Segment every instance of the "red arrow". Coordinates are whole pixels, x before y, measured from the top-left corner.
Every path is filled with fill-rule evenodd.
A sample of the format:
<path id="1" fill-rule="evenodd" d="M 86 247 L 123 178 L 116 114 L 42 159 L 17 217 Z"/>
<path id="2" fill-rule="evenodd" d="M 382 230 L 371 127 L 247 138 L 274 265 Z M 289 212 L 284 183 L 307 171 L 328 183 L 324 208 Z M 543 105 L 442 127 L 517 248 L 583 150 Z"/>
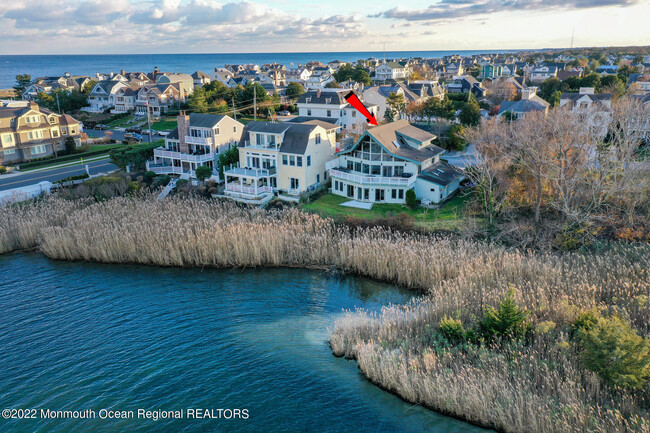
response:
<path id="1" fill-rule="evenodd" d="M 368 122 L 373 125 L 379 125 L 375 117 L 368 110 L 353 91 L 350 91 L 345 97 L 346 101 L 350 104 L 362 114 L 366 117 Z"/>

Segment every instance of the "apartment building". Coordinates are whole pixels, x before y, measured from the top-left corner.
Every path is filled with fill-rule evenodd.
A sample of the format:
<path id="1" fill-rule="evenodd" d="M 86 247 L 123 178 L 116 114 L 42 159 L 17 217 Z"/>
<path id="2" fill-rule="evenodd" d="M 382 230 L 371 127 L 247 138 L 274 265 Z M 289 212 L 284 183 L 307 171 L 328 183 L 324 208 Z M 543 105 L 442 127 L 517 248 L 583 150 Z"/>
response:
<path id="1" fill-rule="evenodd" d="M 194 178 L 196 168 L 203 165 L 207 165 L 213 169 L 213 175 L 218 176 L 218 161 L 219 155 L 239 142 L 244 128 L 243 124 L 225 115 L 219 115 L 196 113 L 188 115 L 183 111 L 178 117 L 178 127 L 171 131 L 169 135 L 165 137 L 164 146 L 154 149 L 153 160 L 147 162 L 147 169 L 158 174 L 181 174 L 188 173 Z"/>
<path id="2" fill-rule="evenodd" d="M 239 146 L 239 165 L 224 172 L 226 184 L 225 194 L 235 199 L 260 200 L 272 194 L 280 193 L 295 196 L 318 187 L 329 178 L 325 164 L 332 158 L 336 149 L 336 131 L 340 128 L 336 125 L 318 120 L 309 120 L 303 123 L 275 122 L 249 122 L 244 129 Z"/>
<path id="3" fill-rule="evenodd" d="M 73 137 L 78 147 L 80 143 L 80 135 L 79 122 L 68 114 L 59 115 L 48 110 L 40 107 L 34 102 L 23 101 L 21 102 L 11 102 L 5 105 L 0 105 L 0 158 L 5 165 L 23 162 L 52 155 L 64 149 L 64 140 L 69 136 Z"/>

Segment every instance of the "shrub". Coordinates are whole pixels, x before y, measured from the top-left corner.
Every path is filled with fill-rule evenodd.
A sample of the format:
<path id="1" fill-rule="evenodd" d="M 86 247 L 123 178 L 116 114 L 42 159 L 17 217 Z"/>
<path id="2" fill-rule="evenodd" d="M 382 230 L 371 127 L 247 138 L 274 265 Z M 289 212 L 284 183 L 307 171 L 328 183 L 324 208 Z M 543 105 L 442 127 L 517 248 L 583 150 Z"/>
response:
<path id="1" fill-rule="evenodd" d="M 6 167 L 2 166 L 0 166 L 0 174 L 3 174 L 7 172 L 7 171 Z"/>
<path id="2" fill-rule="evenodd" d="M 217 188 L 213 187 L 210 187 L 208 191 L 211 195 L 216 194 L 218 193 Z"/>
<path id="3" fill-rule="evenodd" d="M 156 177 L 156 173 L 152 171 L 146 171 L 144 174 L 144 179 L 148 181 L 150 181 Z"/>
<path id="4" fill-rule="evenodd" d="M 67 154 L 71 154 L 75 152 L 77 147 L 77 144 L 74 138 L 70 136 L 69 136 L 64 140 L 64 144 L 65 150 Z"/>
<path id="5" fill-rule="evenodd" d="M 188 180 L 186 179 L 179 179 L 176 184 L 176 187 L 180 189 L 188 185 Z"/>
<path id="6" fill-rule="evenodd" d="M 454 344 L 462 342 L 465 338 L 465 331 L 461 320 L 455 319 L 445 316 L 440 320 L 439 325 L 439 333 L 449 342 Z"/>
<path id="7" fill-rule="evenodd" d="M 161 175 L 155 179 L 154 185 L 157 187 L 161 186 L 165 186 L 169 183 L 171 179 L 169 175 Z"/>
<path id="8" fill-rule="evenodd" d="M 212 175 L 212 170 L 209 166 L 203 165 L 196 168 L 195 173 L 196 176 L 199 181 L 203 182 Z"/>
<path id="9" fill-rule="evenodd" d="M 500 302 L 498 308 L 488 307 L 485 312 L 483 318 L 479 323 L 479 327 L 483 336 L 489 341 L 496 338 L 505 339 L 509 338 L 513 339 L 523 337 L 527 331 L 529 327 L 526 320 L 529 314 L 526 310 L 519 308 L 515 302 L 513 296 L 513 290 L 509 289 L 507 296 Z"/>
<path id="10" fill-rule="evenodd" d="M 410 189 L 406 191 L 405 201 L 407 206 L 412 209 L 416 209 L 418 205 L 417 204 L 417 198 L 414 189 Z"/>
<path id="11" fill-rule="evenodd" d="M 631 389 L 640 389 L 645 385 L 650 375 L 650 343 L 631 328 L 629 322 L 625 321 L 618 316 L 613 316 L 609 318 L 599 317 L 595 323 L 589 322 L 589 326 L 580 330 L 578 334 L 578 338 L 582 346 L 582 356 L 586 367 L 596 373 L 611 385 Z"/>

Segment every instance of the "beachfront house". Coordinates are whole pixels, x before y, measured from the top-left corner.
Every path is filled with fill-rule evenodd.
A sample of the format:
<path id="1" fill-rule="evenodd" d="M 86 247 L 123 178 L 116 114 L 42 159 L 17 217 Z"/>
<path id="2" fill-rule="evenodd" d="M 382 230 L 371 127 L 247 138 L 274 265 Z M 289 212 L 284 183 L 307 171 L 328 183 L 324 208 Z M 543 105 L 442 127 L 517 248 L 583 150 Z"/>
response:
<path id="1" fill-rule="evenodd" d="M 115 98 L 118 90 L 126 88 L 129 86 L 123 81 L 115 80 L 106 80 L 97 82 L 89 93 L 88 100 L 89 107 L 86 108 L 86 111 L 98 113 L 102 112 L 115 106 Z"/>
<path id="2" fill-rule="evenodd" d="M 339 127 L 330 123 L 314 120 L 310 120 L 303 123 L 275 122 L 250 122 L 246 125 L 239 144 L 239 165 L 225 171 L 224 175 L 226 183 L 225 194 L 230 197 L 241 200 L 262 200 L 276 194 L 297 197 L 304 192 L 318 188 L 328 179 L 325 163 L 332 158 L 336 149 L 336 131 Z"/>
<path id="3" fill-rule="evenodd" d="M 406 119 L 393 122 L 368 129 L 355 143 L 336 154 L 334 159 L 327 163 L 332 183 L 331 192 L 355 201 L 373 203 L 405 203 L 406 191 L 412 188 L 423 203 L 438 203 L 450 197 L 458 188 L 464 177 L 460 170 L 440 160 L 440 156 L 446 151 L 432 143 L 436 136 L 411 125 Z"/>
<path id="4" fill-rule="evenodd" d="M 225 115 L 194 113 L 188 115 L 183 111 L 178 117 L 178 127 L 171 131 L 164 141 L 164 145 L 153 150 L 153 160 L 147 161 L 147 169 L 158 174 L 180 174 L 189 173 L 192 178 L 197 167 L 206 165 L 213 169 L 213 176 L 218 176 L 218 156 L 239 142 L 244 128 L 243 124 Z"/>

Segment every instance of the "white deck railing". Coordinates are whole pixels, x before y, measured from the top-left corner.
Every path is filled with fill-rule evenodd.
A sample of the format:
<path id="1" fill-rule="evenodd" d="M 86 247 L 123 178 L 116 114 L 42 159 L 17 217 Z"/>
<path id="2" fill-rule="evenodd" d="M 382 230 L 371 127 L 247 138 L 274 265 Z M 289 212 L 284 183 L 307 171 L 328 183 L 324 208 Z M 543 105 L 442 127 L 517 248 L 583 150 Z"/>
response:
<path id="1" fill-rule="evenodd" d="M 191 162 L 205 162 L 214 160 L 215 154 L 213 153 L 208 153 L 199 155 L 195 155 L 173 151 L 168 150 L 162 147 L 154 149 L 154 156 L 167 158 L 178 159 L 182 161 Z"/>
<path id="2" fill-rule="evenodd" d="M 268 193 L 272 193 L 272 187 L 268 186 L 243 186 L 236 183 L 228 183 L 226 186 L 226 192 L 230 192 L 247 194 L 252 195 L 258 195 Z"/>
<path id="3" fill-rule="evenodd" d="M 397 177 L 369 176 L 350 173 L 334 169 L 331 169 L 331 177 L 351 181 L 359 184 L 376 185 L 403 186 L 409 186 L 415 181 L 416 175 L 407 178 Z"/>

